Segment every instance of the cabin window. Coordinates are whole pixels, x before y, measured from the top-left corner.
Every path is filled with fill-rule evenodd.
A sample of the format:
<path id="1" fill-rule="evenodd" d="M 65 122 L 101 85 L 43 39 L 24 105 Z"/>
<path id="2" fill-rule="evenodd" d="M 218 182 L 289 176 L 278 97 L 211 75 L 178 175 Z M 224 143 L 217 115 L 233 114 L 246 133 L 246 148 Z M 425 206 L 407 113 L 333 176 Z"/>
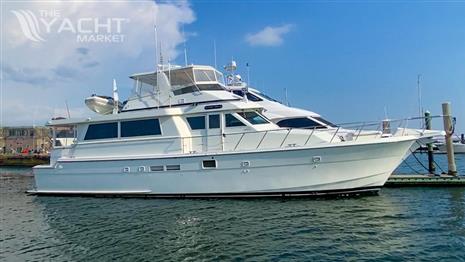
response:
<path id="1" fill-rule="evenodd" d="M 251 111 L 249 112 L 244 112 L 238 113 L 238 114 L 249 122 L 254 125 L 259 124 L 265 124 L 269 123 L 267 120 L 255 112 Z"/>
<path id="2" fill-rule="evenodd" d="M 190 69 L 185 69 L 183 70 L 174 70 L 170 72 L 170 82 L 172 86 L 183 86 L 192 84 L 194 82 L 193 79 L 192 70 Z"/>
<path id="3" fill-rule="evenodd" d="M 153 135 L 161 135 L 161 131 L 160 124 L 158 119 L 147 119 L 145 120 L 123 121 L 121 123 L 121 137 L 146 136 Z"/>
<path id="4" fill-rule="evenodd" d="M 216 81 L 215 76 L 215 75 L 214 71 L 210 70 L 194 70 L 195 80 L 197 82 Z"/>
<path id="5" fill-rule="evenodd" d="M 217 163 L 216 160 L 203 160 L 202 163 L 202 168 L 207 169 L 213 169 L 217 167 Z"/>
<path id="6" fill-rule="evenodd" d="M 241 121 L 231 114 L 226 114 L 225 117 L 225 121 L 226 127 L 230 127 L 245 126 L 245 124 L 241 122 Z"/>
<path id="7" fill-rule="evenodd" d="M 318 128 L 318 129 L 322 128 L 326 128 L 326 127 L 306 117 L 302 117 L 304 118 L 294 118 L 282 120 L 277 123 L 280 127 L 303 128 Z"/>
<path id="8" fill-rule="evenodd" d="M 115 122 L 111 122 L 113 123 L 108 123 L 90 124 L 88 127 L 84 140 L 104 139 L 113 138 L 117 138 L 118 134 L 118 124 Z"/>
<path id="9" fill-rule="evenodd" d="M 187 117 L 187 120 L 192 130 L 205 129 L 205 116 L 199 116 L 195 117 Z"/>
<path id="10" fill-rule="evenodd" d="M 211 129 L 220 128 L 220 118 L 218 114 L 214 114 L 216 115 L 209 115 L 209 128 Z"/>
<path id="11" fill-rule="evenodd" d="M 217 71 L 215 71 L 217 81 L 224 85 L 224 79 L 222 74 Z"/>

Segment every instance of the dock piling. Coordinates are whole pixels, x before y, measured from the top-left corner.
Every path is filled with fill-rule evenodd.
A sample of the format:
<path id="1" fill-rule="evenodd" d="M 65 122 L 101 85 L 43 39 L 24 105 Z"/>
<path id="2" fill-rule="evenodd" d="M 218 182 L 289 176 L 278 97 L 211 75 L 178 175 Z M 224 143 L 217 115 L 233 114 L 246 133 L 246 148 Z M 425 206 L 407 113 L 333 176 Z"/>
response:
<path id="1" fill-rule="evenodd" d="M 446 102 L 442 104 L 443 118 L 445 134 L 445 138 L 447 154 L 448 162 L 448 174 L 453 176 L 457 176 L 457 168 L 456 168 L 454 152 L 452 137 L 454 130 L 453 131 L 452 119 L 451 106 L 450 102 Z"/>
<path id="2" fill-rule="evenodd" d="M 436 168 L 435 170 L 433 151 L 433 144 L 431 143 L 427 143 L 428 161 L 428 169 L 430 174 L 435 174 Z M 429 111 L 426 111 L 425 114 L 425 126 L 427 130 L 432 130 L 432 119 L 431 115 Z"/>

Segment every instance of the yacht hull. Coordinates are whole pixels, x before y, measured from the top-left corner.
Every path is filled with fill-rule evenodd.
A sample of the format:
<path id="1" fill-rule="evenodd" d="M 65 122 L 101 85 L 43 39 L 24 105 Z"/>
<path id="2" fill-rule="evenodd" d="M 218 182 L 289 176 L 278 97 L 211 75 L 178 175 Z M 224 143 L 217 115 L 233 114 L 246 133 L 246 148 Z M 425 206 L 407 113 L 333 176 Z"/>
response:
<path id="1" fill-rule="evenodd" d="M 226 152 L 198 154 L 169 155 L 154 157 L 145 156 L 126 158 L 59 159 L 54 166 L 36 166 L 34 170 L 36 189 L 29 193 L 52 195 L 75 195 L 172 197 L 250 197 L 287 196 L 311 196 L 370 193 L 378 191 L 384 184 L 392 172 L 401 162 L 403 157 L 413 143 L 415 138 L 387 138 L 381 142 L 353 144 L 334 144 L 322 147 L 294 148 L 287 148 L 275 150 L 242 152 Z M 202 165 L 203 160 L 216 160 L 216 168 L 205 169 Z M 163 166 L 163 171 L 151 171 L 151 166 L 158 170 Z M 166 170 L 175 168 L 179 165 L 179 170 Z"/>

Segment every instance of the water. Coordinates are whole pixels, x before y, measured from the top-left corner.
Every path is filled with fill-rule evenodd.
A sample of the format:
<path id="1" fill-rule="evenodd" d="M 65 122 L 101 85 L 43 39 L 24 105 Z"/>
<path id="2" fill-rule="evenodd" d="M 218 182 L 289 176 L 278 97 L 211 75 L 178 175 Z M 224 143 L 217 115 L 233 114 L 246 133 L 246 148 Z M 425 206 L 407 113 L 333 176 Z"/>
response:
<path id="1" fill-rule="evenodd" d="M 1 220 L 0 261 L 107 261 L 112 260 L 135 261 L 180 261 L 219 260 L 280 261 L 298 260 L 315 261 L 379 261 L 419 260 L 436 261 L 465 261 L 465 188 L 384 188 L 378 196 L 332 200 L 311 200 L 307 199 L 277 200 L 180 200 L 44 197 L 28 196 L 23 192 L 31 186 L 32 180 L 29 168 L 4 169 L 0 170 L 0 215 Z M 465 171 L 465 160 L 462 155 L 457 161 L 461 172 Z M 404 164 L 398 171 L 413 173 Z M 445 163 L 444 159 L 438 158 L 438 163 Z M 413 168 L 415 160 L 409 159 Z"/>

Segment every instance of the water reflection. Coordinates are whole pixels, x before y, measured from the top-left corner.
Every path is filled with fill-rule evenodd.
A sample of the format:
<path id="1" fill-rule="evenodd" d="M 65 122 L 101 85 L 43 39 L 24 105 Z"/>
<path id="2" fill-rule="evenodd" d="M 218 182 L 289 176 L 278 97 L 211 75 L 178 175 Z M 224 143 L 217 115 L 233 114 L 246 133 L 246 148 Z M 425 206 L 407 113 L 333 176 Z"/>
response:
<path id="1" fill-rule="evenodd" d="M 179 200 L 43 197 L 26 196 L 23 191 L 31 184 L 31 177 L 11 176 L 1 182 L 1 238 L 0 260 L 75 260 L 94 261 L 126 259 L 130 261 L 139 260 L 312 260 L 399 260 L 428 258 L 433 260 L 465 260 L 464 248 L 465 238 L 465 188 L 421 188 L 383 189 L 379 196 L 332 200 Z"/>

